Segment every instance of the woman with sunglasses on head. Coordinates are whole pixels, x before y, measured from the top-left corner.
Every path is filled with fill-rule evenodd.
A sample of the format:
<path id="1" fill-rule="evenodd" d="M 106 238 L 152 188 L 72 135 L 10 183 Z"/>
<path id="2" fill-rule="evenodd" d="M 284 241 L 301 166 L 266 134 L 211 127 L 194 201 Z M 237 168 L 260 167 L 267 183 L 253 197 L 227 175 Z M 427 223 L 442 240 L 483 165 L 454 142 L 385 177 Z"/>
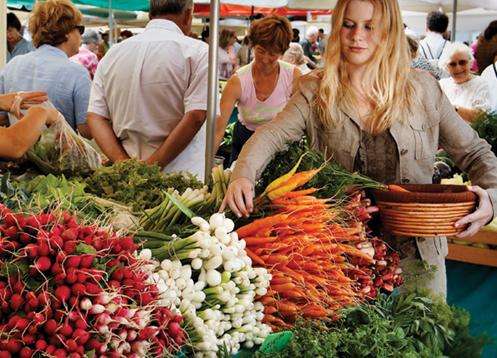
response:
<path id="1" fill-rule="evenodd" d="M 349 171 L 357 171 L 384 183 L 431 183 L 436 153 L 440 145 L 451 155 L 458 167 L 468 173 L 474 185 L 469 189 L 479 196 L 479 207 L 475 212 L 456 223 L 457 227 L 469 224 L 460 237 L 473 235 L 494 217 L 494 210 L 497 206 L 497 160 L 490 147 L 469 125 L 460 118 L 442 91 L 436 79 L 427 72 L 411 69 L 411 60 L 398 2 L 394 0 L 338 0 L 332 16 L 332 31 L 327 44 L 324 68 L 302 78 L 296 92 L 283 110 L 270 122 L 259 128 L 246 144 L 239 156 L 222 208 L 229 206 L 237 216 L 249 216 L 253 209 L 254 183 L 272 157 L 288 143 L 298 141 L 304 134 L 313 148 L 322 152 Z M 434 274 L 426 273 L 426 288 L 437 294 L 446 295 L 445 257 L 448 251 L 447 238 L 414 239 L 410 238 L 394 238 L 397 247 L 402 247 L 403 267 L 409 261 L 422 259 L 429 265 L 438 268 Z"/>
<path id="2" fill-rule="evenodd" d="M 280 58 L 289 47 L 293 34 L 290 22 L 285 17 L 277 16 L 270 16 L 253 22 L 248 36 L 254 59 L 251 63 L 239 69 L 226 84 L 221 100 L 221 113 L 217 120 L 216 127 L 216 141 L 217 149 L 223 138 L 226 126 L 235 106 L 238 106 L 239 115 L 234 131 L 230 162 L 235 161 L 243 146 L 257 128 L 271 120 L 282 110 L 290 98 L 294 86 L 301 74 L 296 67 L 280 60 Z"/>
<path id="3" fill-rule="evenodd" d="M 69 60 L 70 57 L 78 53 L 84 28 L 81 24 L 83 17 L 80 11 L 68 0 L 48 0 L 44 2 L 37 2 L 34 7 L 29 20 L 29 30 L 36 50 L 25 55 L 16 57 L 9 62 L 0 74 L 0 94 L 23 91 L 42 91 L 47 93 L 49 100 L 64 117 L 67 122 L 84 136 L 89 137 L 90 133 L 86 123 L 86 118 L 90 93 L 91 81 L 88 71 L 82 66 Z M 1 120 L 6 121 L 6 115 L 0 113 Z M 8 117 L 13 124 L 16 120 L 13 116 Z"/>
<path id="4" fill-rule="evenodd" d="M 464 44 L 460 43 L 450 43 L 440 60 L 440 67 L 447 71 L 451 77 L 440 80 L 441 87 L 447 97 L 461 117 L 468 122 L 472 122 L 483 112 L 488 112 L 491 108 L 491 103 L 489 90 L 486 82 L 478 76 L 472 74 L 470 70 L 474 59 L 470 48 Z"/>

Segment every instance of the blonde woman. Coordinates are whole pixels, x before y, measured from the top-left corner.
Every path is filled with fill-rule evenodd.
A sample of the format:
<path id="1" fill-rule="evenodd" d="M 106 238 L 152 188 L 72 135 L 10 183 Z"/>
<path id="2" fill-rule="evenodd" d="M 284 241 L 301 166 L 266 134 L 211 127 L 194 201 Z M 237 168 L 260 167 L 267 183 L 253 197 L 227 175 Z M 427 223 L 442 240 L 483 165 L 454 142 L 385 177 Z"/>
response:
<path id="1" fill-rule="evenodd" d="M 332 32 L 327 44 L 325 69 L 310 74 L 301 80 L 300 88 L 280 114 L 272 121 L 257 130 L 241 151 L 224 202 L 239 216 L 248 216 L 253 208 L 254 183 L 257 176 L 275 153 L 283 149 L 286 143 L 298 140 L 305 134 L 314 148 L 331 155 L 334 160 L 350 171 L 356 170 L 382 182 L 419 183 L 431 183 L 435 154 L 440 146 L 446 149 L 460 168 L 469 173 L 474 185 L 471 190 L 479 196 L 479 207 L 474 213 L 460 220 L 456 225 L 471 224 L 460 236 L 472 235 L 493 218 L 497 200 L 497 160 L 487 143 L 483 140 L 459 117 L 433 77 L 427 73 L 410 69 L 411 61 L 398 3 L 394 0 L 338 0 L 333 13 Z M 427 278 L 427 287 L 437 294 L 446 295 L 445 257 L 447 253 L 447 242 L 445 238 L 419 240 L 394 238 L 405 260 L 416 260 L 420 258 L 437 268 L 435 275 Z"/>

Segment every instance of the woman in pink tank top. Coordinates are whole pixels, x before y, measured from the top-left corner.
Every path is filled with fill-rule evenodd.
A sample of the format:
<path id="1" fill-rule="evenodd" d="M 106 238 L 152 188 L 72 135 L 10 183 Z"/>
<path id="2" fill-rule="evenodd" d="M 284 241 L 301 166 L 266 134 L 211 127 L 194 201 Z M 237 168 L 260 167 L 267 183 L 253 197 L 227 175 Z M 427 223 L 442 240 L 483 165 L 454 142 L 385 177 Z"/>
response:
<path id="1" fill-rule="evenodd" d="M 244 144 L 258 127 L 272 120 L 284 107 L 289 100 L 294 86 L 301 74 L 299 70 L 294 66 L 278 60 L 288 48 L 293 35 L 291 25 L 286 18 L 279 16 L 270 16 L 254 22 L 251 27 L 249 37 L 251 46 L 254 53 L 254 61 L 238 70 L 229 80 L 223 92 L 221 100 L 221 113 L 216 122 L 216 143 L 219 148 L 226 126 L 236 104 L 239 111 L 238 120 L 235 126 L 230 163 L 236 159 Z"/>

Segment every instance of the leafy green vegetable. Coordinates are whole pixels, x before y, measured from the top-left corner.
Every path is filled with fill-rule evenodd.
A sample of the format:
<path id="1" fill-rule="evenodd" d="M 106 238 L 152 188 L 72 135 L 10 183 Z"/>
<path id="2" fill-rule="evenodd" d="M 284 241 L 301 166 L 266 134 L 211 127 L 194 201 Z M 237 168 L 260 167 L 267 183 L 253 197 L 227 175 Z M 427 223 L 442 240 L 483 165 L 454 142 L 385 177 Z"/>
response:
<path id="1" fill-rule="evenodd" d="M 330 198 L 331 197 L 341 198 L 346 194 L 346 190 L 353 186 L 363 188 L 377 188 L 382 187 L 382 184 L 358 173 L 350 173 L 338 164 L 332 161 L 326 161 L 323 155 L 314 150 L 310 149 L 305 139 L 300 141 L 293 143 L 288 146 L 288 150 L 278 153 L 268 165 L 264 171 L 258 184 L 256 190 L 258 194 L 262 193 L 269 183 L 288 172 L 304 153 L 305 155 L 304 159 L 299 167 L 298 171 L 303 171 L 317 168 L 326 163 L 322 170 L 307 184 L 307 187 L 315 187 L 320 189 L 316 194 L 320 197 Z"/>
<path id="2" fill-rule="evenodd" d="M 497 153 L 497 112 L 492 113 L 485 113 L 480 116 L 472 123 L 472 127 L 474 128 L 481 138 L 485 139 L 491 146 L 494 153 Z"/>
<path id="3" fill-rule="evenodd" d="M 284 351 L 277 353 L 272 353 L 270 357 L 372 357 L 470 357 L 479 357 L 483 348 L 489 341 L 484 337 L 472 337 L 469 333 L 469 314 L 463 310 L 449 306 L 441 299 L 435 299 L 419 293 L 411 293 L 394 296 L 381 296 L 372 304 L 364 304 L 343 310 L 340 320 L 328 323 L 306 320 L 298 321 L 294 331 L 294 338 Z M 258 357 L 268 357 L 262 353 L 258 353 Z"/>
<path id="4" fill-rule="evenodd" d="M 177 190 L 181 193 L 189 187 L 195 189 L 204 186 L 195 176 L 187 173 L 176 173 L 164 175 L 158 166 L 151 166 L 136 160 L 127 160 L 115 164 L 109 167 L 103 167 L 98 169 L 94 173 L 87 181 L 89 191 L 94 194 L 101 197 L 117 201 L 132 206 L 134 211 L 140 211 L 154 207 L 160 204 L 164 200 L 163 191 L 171 187 Z"/>

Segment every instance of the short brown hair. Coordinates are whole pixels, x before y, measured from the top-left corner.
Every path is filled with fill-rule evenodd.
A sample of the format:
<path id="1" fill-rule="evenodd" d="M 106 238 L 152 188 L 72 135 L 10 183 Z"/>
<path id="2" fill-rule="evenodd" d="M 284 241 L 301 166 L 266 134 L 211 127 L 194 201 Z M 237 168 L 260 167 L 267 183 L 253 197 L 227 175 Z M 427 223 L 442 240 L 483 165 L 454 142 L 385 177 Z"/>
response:
<path id="1" fill-rule="evenodd" d="M 410 53 L 410 54 L 412 58 L 416 58 L 418 53 L 419 48 L 419 44 L 417 40 L 411 36 L 407 35 L 406 37 L 408 42 Z"/>
<path id="2" fill-rule="evenodd" d="M 31 32 L 33 44 L 36 47 L 46 44 L 54 46 L 57 46 L 67 41 L 67 36 L 77 26 L 81 24 L 83 17 L 80 11 L 68 0 L 48 0 L 45 2 L 37 2 L 34 8 L 29 21 L 29 31 Z"/>
<path id="3" fill-rule="evenodd" d="M 236 32 L 228 29 L 222 29 L 222 30 L 219 37 L 219 46 L 224 49 L 227 47 L 231 39 L 235 38 L 236 40 Z"/>
<path id="4" fill-rule="evenodd" d="M 259 20 L 254 21 L 251 26 L 249 37 L 251 46 L 255 46 L 257 45 L 261 46 L 267 50 L 277 53 L 284 54 L 289 47 L 289 45 L 293 37 L 293 31 L 290 23 L 287 18 L 280 16 L 272 15 Z"/>

